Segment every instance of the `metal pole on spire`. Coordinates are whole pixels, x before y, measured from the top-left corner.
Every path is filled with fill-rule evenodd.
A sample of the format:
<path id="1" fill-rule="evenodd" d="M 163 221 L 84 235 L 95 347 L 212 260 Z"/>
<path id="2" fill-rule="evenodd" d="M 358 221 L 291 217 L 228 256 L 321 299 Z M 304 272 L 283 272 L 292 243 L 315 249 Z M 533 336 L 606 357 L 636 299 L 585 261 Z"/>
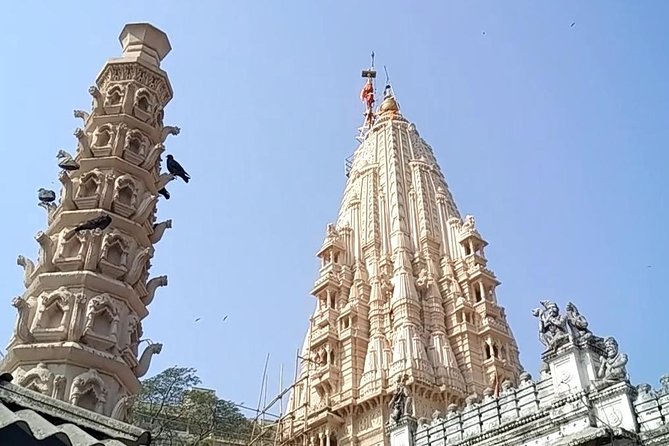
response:
<path id="1" fill-rule="evenodd" d="M 377 74 L 374 65 L 375 54 L 372 50 L 371 55 L 371 61 L 370 68 L 362 71 L 361 77 L 366 79 L 365 85 L 363 87 L 360 94 L 360 99 L 365 105 L 365 109 L 363 126 L 358 129 L 359 133 L 356 139 L 361 142 L 367 132 L 373 124 L 374 120 L 374 114 L 373 110 L 375 90 L 374 80 Z"/>
<path id="2" fill-rule="evenodd" d="M 391 85 L 390 78 L 386 65 L 383 66 L 386 78 L 384 92 L 384 98 L 386 98 L 390 96 L 394 96 L 394 92 Z"/>

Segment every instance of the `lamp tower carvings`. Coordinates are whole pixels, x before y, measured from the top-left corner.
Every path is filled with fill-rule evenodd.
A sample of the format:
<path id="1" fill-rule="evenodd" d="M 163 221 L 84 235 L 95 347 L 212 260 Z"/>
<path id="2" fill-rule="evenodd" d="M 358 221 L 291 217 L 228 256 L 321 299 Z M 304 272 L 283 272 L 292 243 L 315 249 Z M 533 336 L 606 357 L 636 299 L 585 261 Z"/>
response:
<path id="1" fill-rule="evenodd" d="M 128 412 L 119 409 L 140 390 L 139 378 L 148 371 L 152 355 L 160 353 L 162 345 L 151 343 L 141 352 L 142 323 L 158 287 L 167 285 L 167 276 L 148 277 L 155 245 L 172 222 L 155 222 L 158 196 L 173 176 L 160 171 L 165 139 L 180 129 L 163 125 L 163 110 L 172 97 L 172 89 L 160 63 L 171 48 L 166 34 L 147 23 L 127 24 L 121 33 L 122 57 L 107 61 L 89 92 L 92 97 L 92 111 L 75 110 L 74 115 L 84 122 L 75 132 L 77 147 L 75 156 L 60 150 L 58 157 L 62 187 L 59 202 L 45 190 L 40 191 L 40 205 L 46 208 L 48 227 L 36 235 L 40 250 L 38 263 L 20 255 L 17 262 L 24 268 L 25 293 L 12 301 L 18 312 L 17 325 L 0 368 L 15 375 L 15 383 L 107 416 Z"/>
<path id="2" fill-rule="evenodd" d="M 497 303 L 496 288 L 500 283 L 487 265 L 484 249 L 487 244 L 477 229 L 473 216 L 461 217 L 430 146 L 420 136 L 414 125 L 403 117 L 391 86 L 386 85 L 381 106 L 370 116 L 374 98 L 372 69 L 362 72 L 367 80 L 360 95 L 367 108 L 359 145 L 348 165 L 345 191 L 336 223 L 328 225 L 324 244 L 317 255 L 320 259 L 320 272 L 311 294 L 318 300 L 300 355 L 300 369 L 281 428 L 282 444 L 326 446 L 389 444 L 384 425 L 403 414 L 430 418 L 435 411 L 451 405 L 464 406 L 466 399 L 497 391 L 498 383 L 508 380 L 516 384 L 521 370 L 517 346 L 502 307 Z M 398 388 L 403 390 L 401 404 L 397 403 Z"/>

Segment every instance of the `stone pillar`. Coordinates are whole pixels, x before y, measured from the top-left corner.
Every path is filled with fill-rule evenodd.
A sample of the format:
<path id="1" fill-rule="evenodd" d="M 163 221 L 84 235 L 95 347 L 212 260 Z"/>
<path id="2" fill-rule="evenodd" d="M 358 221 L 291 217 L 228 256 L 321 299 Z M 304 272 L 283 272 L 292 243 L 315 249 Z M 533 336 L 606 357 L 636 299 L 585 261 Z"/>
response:
<path id="1" fill-rule="evenodd" d="M 403 416 L 397 423 L 389 424 L 387 427 L 387 432 L 389 436 L 389 442 L 390 446 L 415 446 L 415 436 L 417 428 L 417 423 L 414 417 L 408 416 Z"/>
<path id="2" fill-rule="evenodd" d="M 593 385 L 596 380 L 596 372 L 599 365 L 599 357 L 605 355 L 604 350 L 593 342 L 577 344 L 570 342 L 555 350 L 546 352 L 542 356 L 543 361 L 549 366 L 554 390 L 556 395 L 573 393 L 579 391 L 588 389 Z"/>
<path id="3" fill-rule="evenodd" d="M 174 177 L 161 171 L 161 158 L 167 136 L 179 134 L 179 128 L 163 125 L 164 109 L 173 96 L 167 75 L 159 65 L 171 48 L 166 34 L 147 23 L 126 24 L 121 33 L 122 56 L 106 62 L 89 92 L 93 98 L 91 113 L 76 109 L 74 116 L 83 120 L 82 128 L 76 129 L 77 148 L 74 156 L 59 152 L 60 180 L 63 186 L 60 202 L 48 204 L 47 228 L 36 237 L 41 249 L 37 265 L 20 255 L 18 263 L 24 267 L 26 292 L 14 301 L 20 315 L 20 322 L 1 367 L 15 376 L 17 384 L 108 416 L 125 417 L 123 408 L 140 389 L 139 379 L 147 373 L 152 355 L 160 353 L 161 344 L 150 345 L 139 355 L 139 342 L 143 335 L 142 324 L 157 288 L 167 285 L 167 276 L 148 277 L 155 246 L 172 221 L 156 222 L 156 205 L 160 191 Z"/>

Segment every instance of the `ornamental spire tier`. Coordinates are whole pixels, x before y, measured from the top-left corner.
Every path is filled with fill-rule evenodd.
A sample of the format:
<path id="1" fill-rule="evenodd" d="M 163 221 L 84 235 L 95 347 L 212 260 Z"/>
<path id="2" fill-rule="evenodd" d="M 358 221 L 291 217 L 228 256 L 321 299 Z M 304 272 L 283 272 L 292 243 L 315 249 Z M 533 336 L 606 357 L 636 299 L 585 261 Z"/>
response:
<path id="1" fill-rule="evenodd" d="M 93 98 L 91 113 L 75 109 L 74 116 L 83 120 L 83 127 L 74 131 L 78 142 L 75 157 L 62 150 L 58 156 L 62 186 L 58 205 L 54 192 L 40 189 L 40 205 L 47 210 L 48 228 L 36 235 L 41 250 L 37 264 L 20 255 L 17 262 L 24 268 L 25 293 L 12 301 L 18 312 L 16 327 L 0 369 L 12 373 L 17 384 L 108 416 L 123 419 L 131 402 L 140 389 L 139 379 L 147 372 L 153 355 L 161 352 L 162 344 L 149 343 L 141 353 L 142 323 L 158 287 L 167 285 L 167 276 L 148 277 L 155 246 L 172 221 L 156 222 L 157 198 L 173 175 L 160 172 L 165 139 L 170 134 L 178 134 L 179 128 L 163 125 L 163 109 L 172 97 L 172 89 L 160 63 L 171 48 L 166 34 L 147 23 L 127 24 L 119 37 L 123 48 L 122 57 L 108 60 L 89 91 Z"/>
<path id="2" fill-rule="evenodd" d="M 431 148 L 419 135 L 414 125 L 403 117 L 391 87 L 386 85 L 383 101 L 373 117 L 366 116 L 360 143 L 349 165 L 344 195 L 336 223 L 328 225 L 325 241 L 317 255 L 321 262 L 319 276 L 311 292 L 318 302 L 300 356 L 300 370 L 281 429 L 283 444 L 325 446 L 389 444 L 383 428 L 386 422 L 407 412 L 429 419 L 434 411 L 452 404 L 463 406 L 467 397 L 496 391 L 499 383 L 507 380 L 516 384 L 521 370 L 517 345 L 495 292 L 499 282 L 487 265 L 484 249 L 488 245 L 476 228 L 473 216 L 461 217 Z M 373 103 L 370 75 L 360 96 L 368 108 Z"/>

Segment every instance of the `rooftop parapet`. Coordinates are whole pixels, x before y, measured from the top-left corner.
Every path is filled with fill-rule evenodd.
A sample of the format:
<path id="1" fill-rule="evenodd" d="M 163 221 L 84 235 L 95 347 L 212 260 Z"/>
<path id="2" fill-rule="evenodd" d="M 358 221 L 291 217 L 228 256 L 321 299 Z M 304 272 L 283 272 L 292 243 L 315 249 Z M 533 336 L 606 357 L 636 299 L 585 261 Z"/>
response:
<path id="1" fill-rule="evenodd" d="M 400 431 L 410 429 L 411 423 L 401 420 L 387 424 L 391 446 L 400 445 L 392 439 L 411 438 L 410 444 L 417 446 L 465 445 L 470 446 L 507 446 L 523 444 L 580 445 L 597 438 L 619 439 L 615 444 L 633 445 L 669 444 L 669 374 L 660 379 L 661 388 L 655 392 L 648 383 L 633 387 L 626 372 L 627 356 L 619 351 L 616 339 L 596 337 L 589 329 L 587 321 L 572 304 L 567 304 L 567 314 L 562 317 L 556 304 L 543 300 L 543 310 L 534 310 L 540 322 L 540 337 L 547 348 L 543 355 L 542 378 L 535 383 L 527 372 L 522 374 L 517 388 L 509 381 L 503 382 L 500 389 L 487 389 L 482 399 L 475 395 L 468 397 L 464 408 L 450 404 L 444 416 L 437 410 L 430 420 L 423 418 L 418 420 L 415 434 L 407 431 L 404 436 Z"/>

